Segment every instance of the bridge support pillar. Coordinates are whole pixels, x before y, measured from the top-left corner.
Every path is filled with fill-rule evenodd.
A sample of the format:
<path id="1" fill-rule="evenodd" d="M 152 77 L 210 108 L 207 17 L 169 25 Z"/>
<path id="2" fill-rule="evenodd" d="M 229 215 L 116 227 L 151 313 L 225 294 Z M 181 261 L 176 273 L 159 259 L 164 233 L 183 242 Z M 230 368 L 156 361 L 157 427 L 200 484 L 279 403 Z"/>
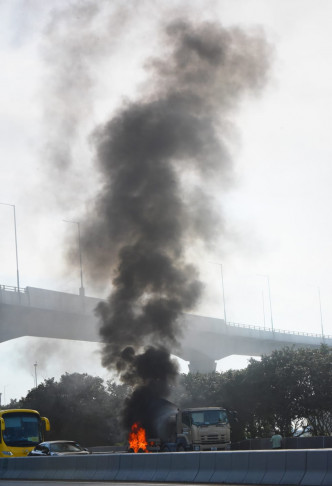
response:
<path id="1" fill-rule="evenodd" d="M 192 374 L 197 372 L 202 373 L 208 373 L 215 372 L 216 370 L 216 364 L 215 360 L 211 359 L 210 357 L 206 356 L 200 354 L 195 357 L 191 357 L 193 358 L 188 360 L 190 361 L 189 365 L 189 370 Z"/>

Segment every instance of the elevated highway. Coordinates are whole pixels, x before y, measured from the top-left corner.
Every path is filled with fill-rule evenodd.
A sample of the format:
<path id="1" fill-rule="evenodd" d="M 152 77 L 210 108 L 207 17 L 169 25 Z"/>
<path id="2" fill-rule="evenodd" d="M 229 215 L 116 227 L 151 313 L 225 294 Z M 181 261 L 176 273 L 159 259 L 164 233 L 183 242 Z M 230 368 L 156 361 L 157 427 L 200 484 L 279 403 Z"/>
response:
<path id="1" fill-rule="evenodd" d="M 98 330 L 98 320 L 94 311 L 100 299 L 30 287 L 19 289 L 12 287 L 0 286 L 0 342 L 6 341 L 25 336 L 66 339 L 96 342 L 101 342 Z M 190 362 L 190 370 L 206 372 L 215 370 L 215 361 L 234 354 L 259 356 L 287 346 L 296 348 L 305 346 L 312 347 L 318 347 L 322 342 L 332 347 L 332 336 L 322 336 L 317 334 L 299 333 L 224 322 L 224 320 L 216 318 L 186 314 L 180 318 L 180 325 L 182 332 L 180 339 L 180 348 L 172 350 L 172 353 Z"/>

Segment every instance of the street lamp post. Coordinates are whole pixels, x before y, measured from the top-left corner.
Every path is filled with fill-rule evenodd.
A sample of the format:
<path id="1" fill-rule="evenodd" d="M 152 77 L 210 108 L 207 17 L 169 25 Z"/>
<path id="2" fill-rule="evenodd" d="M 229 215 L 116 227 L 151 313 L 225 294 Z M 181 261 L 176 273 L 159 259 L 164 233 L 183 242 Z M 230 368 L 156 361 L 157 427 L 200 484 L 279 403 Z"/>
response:
<path id="1" fill-rule="evenodd" d="M 223 266 L 224 265 L 220 264 L 221 274 L 222 287 L 223 297 L 224 314 L 224 318 L 225 324 L 227 324 L 226 311 L 225 296 L 224 287 L 223 270 Z"/>
<path id="2" fill-rule="evenodd" d="M 317 287 L 318 293 L 319 304 L 320 314 L 321 330 L 322 338 L 324 342 L 324 335 L 323 322 L 322 311 L 321 300 L 320 289 L 321 288 Z"/>
<path id="3" fill-rule="evenodd" d="M 271 296 L 270 285 L 269 276 L 267 276 L 268 287 L 269 295 L 270 312 L 271 316 L 271 324 L 272 332 L 274 332 L 273 318 L 272 309 Z"/>
<path id="4" fill-rule="evenodd" d="M 80 276 L 81 286 L 79 290 L 79 294 L 84 298 L 85 292 L 83 284 L 83 275 L 82 258 L 81 243 L 80 226 L 80 222 L 68 220 L 62 220 L 65 222 L 75 224 L 77 225 L 78 233 L 78 245 L 79 251 L 80 271 Z"/>
<path id="5" fill-rule="evenodd" d="M 35 388 L 37 388 L 37 383 L 38 385 L 37 378 L 37 364 L 38 366 L 37 360 L 34 364 L 34 368 L 35 382 Z"/>
<path id="6" fill-rule="evenodd" d="M 4 390 L 3 393 L 3 405 L 6 405 L 7 404 L 6 397 L 6 388 L 11 385 L 5 384 L 3 390 Z"/>
<path id="7" fill-rule="evenodd" d="M 273 316 L 272 311 L 271 294 L 270 287 L 269 276 L 267 275 L 259 275 L 257 276 L 263 277 L 267 279 L 268 288 L 269 302 L 270 308 L 271 326 L 272 332 L 274 332 Z"/>
<path id="8" fill-rule="evenodd" d="M 212 261 L 209 263 L 213 263 L 220 266 L 221 272 L 221 280 L 222 286 L 223 302 L 224 316 L 224 320 L 225 324 L 227 324 L 226 309 L 225 296 L 224 287 L 223 270 L 223 266 L 222 264 L 217 262 L 212 262 Z"/>
<path id="9" fill-rule="evenodd" d="M 262 294 L 262 301 L 263 315 L 264 329 L 266 328 L 266 324 L 265 311 L 264 293 L 263 291 Z"/>
<path id="10" fill-rule="evenodd" d="M 18 294 L 20 291 L 19 270 L 18 257 L 18 252 L 17 237 L 16 218 L 16 212 L 15 205 L 6 203 L 0 203 L 2 205 L 9 206 L 13 208 L 14 222 L 14 226 L 15 242 L 16 260 L 16 264 L 17 284 L 17 288 Z"/>

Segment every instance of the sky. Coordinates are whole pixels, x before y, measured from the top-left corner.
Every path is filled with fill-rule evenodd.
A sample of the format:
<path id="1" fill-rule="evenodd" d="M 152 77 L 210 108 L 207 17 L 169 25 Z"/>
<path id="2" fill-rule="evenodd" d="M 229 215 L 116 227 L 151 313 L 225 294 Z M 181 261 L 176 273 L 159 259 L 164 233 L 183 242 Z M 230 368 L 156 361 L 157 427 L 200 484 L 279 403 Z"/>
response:
<path id="1" fill-rule="evenodd" d="M 100 2 L 101 13 L 92 24 L 88 22 L 90 1 L 70 2 L 62 0 L 0 0 L 0 59 L 2 68 L 0 74 L 0 203 L 15 205 L 17 232 L 19 279 L 21 288 L 29 286 L 77 294 L 80 284 L 79 261 L 69 267 L 66 258 L 67 240 L 77 236 L 77 225 L 65 221 L 79 221 L 100 183 L 94 169 L 94 155 L 91 135 L 97 126 L 109 119 L 118 107 L 138 96 L 146 77 L 146 61 L 160 49 L 160 21 L 168 15 L 193 20 L 213 20 L 225 27 L 237 26 L 246 31 L 260 31 L 271 47 L 271 66 L 267 83 L 259 95 L 244 97 L 232 118 L 232 132 L 228 142 L 233 161 L 233 183 L 226 191 L 221 188 L 224 224 L 221 246 L 212 253 L 192 254 L 205 287 L 204 294 L 194 313 L 223 318 L 226 310 L 227 322 L 266 327 L 290 331 L 332 335 L 332 270 L 331 167 L 332 67 L 329 61 L 332 48 L 332 35 L 330 24 L 332 5 L 329 0 L 262 0 L 128 1 L 125 9 L 120 7 L 122 3 Z M 38 381 L 67 372 L 85 372 L 109 378 L 109 373 L 101 367 L 98 345 L 91 343 L 61 341 L 56 343 L 34 338 L 21 338 L 15 341 L 0 344 L 0 360 L 3 373 L 0 388 L 3 401 L 21 397 L 34 385 L 34 362 L 38 363 Z M 17 286 L 13 207 L 0 204 L 0 285 Z M 87 295 L 104 298 L 109 294 L 110 284 L 101 288 L 84 271 L 84 260 L 88 256 L 83 254 L 84 287 Z M 248 357 L 237 357 L 218 362 L 218 370 L 245 366 Z M 69 54 L 83 45 L 88 47 L 79 63 L 71 63 Z M 69 153 L 72 161 L 71 170 L 66 172 L 61 166 L 61 157 Z M 55 170 L 49 167 L 50 152 L 58 157 L 59 165 Z M 71 6 L 80 5 L 82 15 L 72 15 Z M 57 103 L 61 92 L 62 104 Z"/>

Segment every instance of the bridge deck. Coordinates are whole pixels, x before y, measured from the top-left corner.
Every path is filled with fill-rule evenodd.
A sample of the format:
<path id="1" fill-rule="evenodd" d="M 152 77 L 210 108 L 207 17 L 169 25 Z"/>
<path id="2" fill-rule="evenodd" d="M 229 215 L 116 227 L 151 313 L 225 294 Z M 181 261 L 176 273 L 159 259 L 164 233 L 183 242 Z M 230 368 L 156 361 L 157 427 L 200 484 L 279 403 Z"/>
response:
<path id="1" fill-rule="evenodd" d="M 98 320 L 94 311 L 100 299 L 30 287 L 19 289 L 12 287 L 0 286 L 0 342 L 24 336 L 34 336 L 91 341 L 100 341 L 98 330 Z M 279 349 L 286 346 L 300 347 L 304 346 L 317 347 L 322 343 L 332 346 L 332 336 L 326 336 L 282 330 L 274 330 L 257 326 L 229 323 L 225 324 L 224 320 L 215 318 L 186 314 L 181 317 L 180 321 L 183 331 L 180 341 L 180 348 L 172 350 L 173 353 L 189 361 L 191 370 L 204 371 L 213 371 L 215 367 L 215 361 L 233 354 L 248 355 L 256 355 L 269 354 L 275 349 Z"/>

